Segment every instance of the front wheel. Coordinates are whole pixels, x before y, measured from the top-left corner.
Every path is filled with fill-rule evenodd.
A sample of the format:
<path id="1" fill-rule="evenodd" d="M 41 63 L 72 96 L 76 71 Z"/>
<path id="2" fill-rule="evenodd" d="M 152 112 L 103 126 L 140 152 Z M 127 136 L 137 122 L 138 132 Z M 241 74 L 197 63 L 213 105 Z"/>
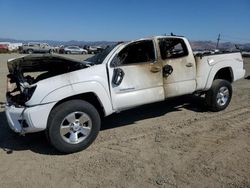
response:
<path id="1" fill-rule="evenodd" d="M 46 132 L 49 140 L 52 145 L 59 151 L 65 153 L 71 153 L 80 151 L 86 149 L 96 138 L 99 132 L 101 123 L 99 114 L 95 107 L 89 103 L 85 101 L 79 100 L 72 100 L 63 103 L 59 105 L 54 109 L 52 111 L 49 117 L 48 124 Z"/>
<path id="2" fill-rule="evenodd" d="M 231 100 L 232 94 L 232 88 L 231 83 L 225 80 L 219 79 L 215 79 L 217 80 L 214 80 L 212 85 L 210 89 L 206 94 L 206 104 L 208 105 L 209 109 L 216 112 L 219 111 L 224 110 L 229 104 Z"/>

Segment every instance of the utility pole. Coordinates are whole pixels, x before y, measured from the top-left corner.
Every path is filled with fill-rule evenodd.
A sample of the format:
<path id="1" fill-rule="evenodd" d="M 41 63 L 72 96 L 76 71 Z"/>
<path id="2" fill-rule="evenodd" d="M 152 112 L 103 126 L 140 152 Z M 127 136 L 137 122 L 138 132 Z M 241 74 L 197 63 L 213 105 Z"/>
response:
<path id="1" fill-rule="evenodd" d="M 220 42 L 220 37 L 221 35 L 219 33 L 217 40 L 216 50 L 217 48 L 218 50 L 219 40 Z"/>

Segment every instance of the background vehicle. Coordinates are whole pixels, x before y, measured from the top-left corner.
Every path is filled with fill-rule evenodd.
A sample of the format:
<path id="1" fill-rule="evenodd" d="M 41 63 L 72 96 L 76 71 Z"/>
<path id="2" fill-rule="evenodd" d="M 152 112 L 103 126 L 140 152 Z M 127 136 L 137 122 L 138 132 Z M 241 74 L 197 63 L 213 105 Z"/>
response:
<path id="1" fill-rule="evenodd" d="M 104 48 L 100 46 L 88 46 L 86 50 L 87 50 L 89 54 L 96 54 L 104 50 Z"/>
<path id="2" fill-rule="evenodd" d="M 0 53 L 5 53 L 9 52 L 8 46 L 4 44 L 0 44 Z"/>
<path id="3" fill-rule="evenodd" d="M 77 46 L 67 46 L 69 47 L 65 47 L 63 51 L 64 51 L 65 54 L 87 54 L 88 52 L 88 51 Z"/>
<path id="4" fill-rule="evenodd" d="M 22 47 L 23 44 L 21 43 L 5 42 L 0 42 L 0 46 L 1 45 L 7 46 L 9 52 L 14 52 L 18 51 L 20 47 Z"/>
<path id="5" fill-rule="evenodd" d="M 45 130 L 51 144 L 61 152 L 69 153 L 82 150 L 89 146 L 97 137 L 101 124 L 101 117 L 137 106 L 164 100 L 168 98 L 189 94 L 205 94 L 205 103 L 211 111 L 222 111 L 229 105 L 232 95 L 232 83 L 244 76 L 243 60 L 240 52 L 228 53 L 200 54 L 194 57 L 190 44 L 186 38 L 174 36 L 157 36 L 159 37 L 148 38 L 112 46 L 83 62 L 69 59 L 58 56 L 30 56 L 14 59 L 8 61 L 9 73 L 8 77 L 6 114 L 10 127 L 16 132 L 23 133 L 36 132 Z M 38 76 L 34 78 L 26 74 L 30 72 L 43 72 Z"/>
<path id="6" fill-rule="evenodd" d="M 34 53 L 53 53 L 54 49 L 54 48 L 50 46 L 46 43 L 39 43 L 35 42 L 31 42 L 26 45 L 23 45 L 22 48 L 22 52 L 25 53 L 31 54 Z"/>

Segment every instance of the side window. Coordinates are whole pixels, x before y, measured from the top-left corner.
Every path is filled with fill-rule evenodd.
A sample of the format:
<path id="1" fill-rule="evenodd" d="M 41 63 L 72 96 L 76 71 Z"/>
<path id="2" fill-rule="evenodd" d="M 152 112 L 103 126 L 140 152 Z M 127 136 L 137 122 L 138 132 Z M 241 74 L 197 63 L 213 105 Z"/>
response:
<path id="1" fill-rule="evenodd" d="M 155 54 L 154 45 L 152 40 L 147 40 L 145 41 L 139 41 L 131 44 L 124 48 L 114 59 L 111 64 L 116 66 L 121 65 L 131 64 L 140 63 L 151 62 L 155 60 Z"/>
<path id="2" fill-rule="evenodd" d="M 160 49 L 161 57 L 163 60 L 173 58 L 178 58 L 183 57 L 188 55 L 188 51 L 187 47 L 185 43 L 182 39 L 176 38 L 163 38 L 158 40 Z"/>

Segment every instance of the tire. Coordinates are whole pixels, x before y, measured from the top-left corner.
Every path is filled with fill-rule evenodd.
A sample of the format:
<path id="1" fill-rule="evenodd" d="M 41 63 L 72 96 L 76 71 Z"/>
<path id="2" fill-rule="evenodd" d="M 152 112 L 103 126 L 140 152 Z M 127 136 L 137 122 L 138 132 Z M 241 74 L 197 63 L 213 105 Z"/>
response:
<path id="1" fill-rule="evenodd" d="M 231 100 L 232 94 L 232 88 L 231 83 L 225 80 L 219 79 L 215 79 L 217 80 L 214 80 L 210 89 L 206 94 L 206 103 L 208 107 L 211 111 L 217 112 L 225 109 L 229 104 Z"/>
<path id="2" fill-rule="evenodd" d="M 27 52 L 29 54 L 33 54 L 33 50 L 32 49 L 28 49 Z"/>
<path id="3" fill-rule="evenodd" d="M 53 52 L 53 50 L 51 48 L 49 51 L 49 54 L 52 54 Z"/>
<path id="4" fill-rule="evenodd" d="M 59 151 L 63 153 L 72 153 L 81 151 L 87 148 L 96 138 L 99 132 L 101 122 L 99 114 L 95 107 L 89 103 L 85 101 L 81 100 L 72 100 L 63 103 L 54 108 L 50 114 L 49 117 L 46 131 L 47 137 L 52 146 L 53 146 Z"/>
<path id="5" fill-rule="evenodd" d="M 71 54 L 72 53 L 68 51 L 64 52 L 67 54 Z"/>
<path id="6" fill-rule="evenodd" d="M 88 54 L 84 51 L 81 53 L 84 55 Z"/>

